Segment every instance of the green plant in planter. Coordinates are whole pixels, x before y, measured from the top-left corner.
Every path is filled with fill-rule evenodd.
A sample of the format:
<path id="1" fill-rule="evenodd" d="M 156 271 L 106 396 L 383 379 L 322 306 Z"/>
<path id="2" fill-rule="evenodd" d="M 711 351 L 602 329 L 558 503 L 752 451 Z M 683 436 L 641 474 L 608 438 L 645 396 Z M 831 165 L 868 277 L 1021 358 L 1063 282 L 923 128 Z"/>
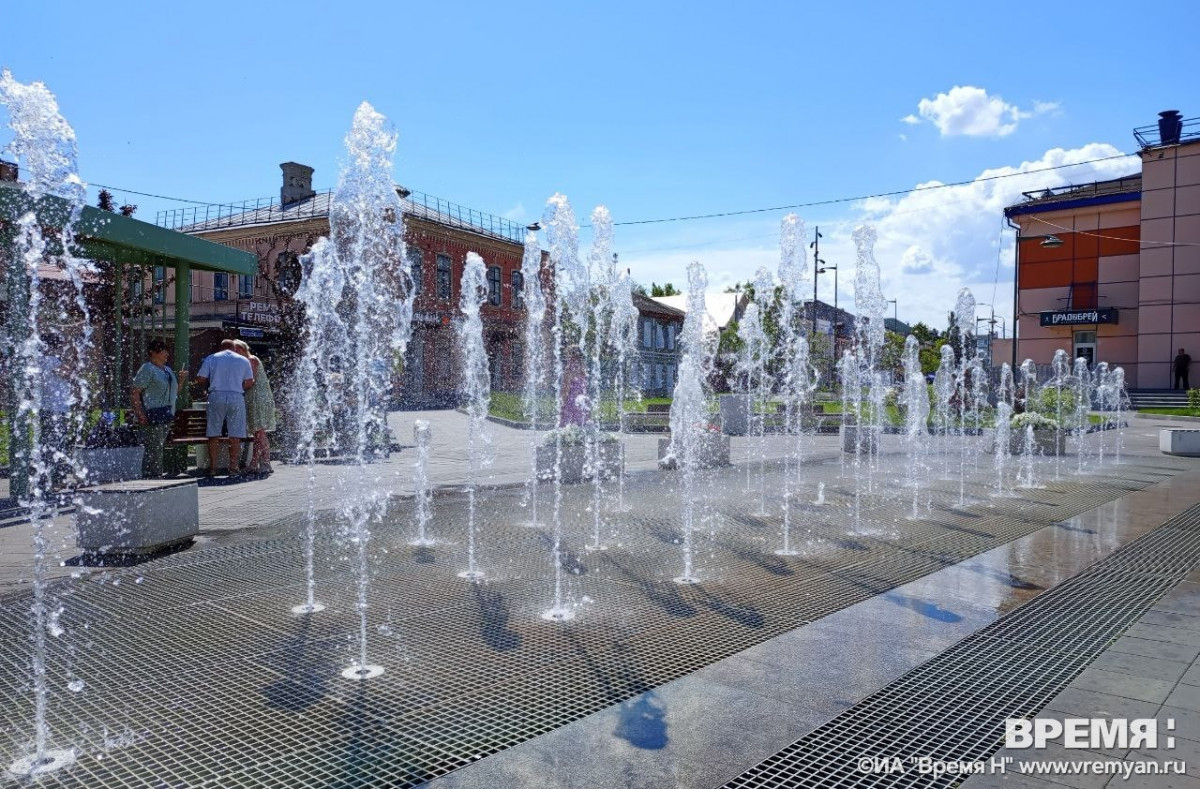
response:
<path id="1" fill-rule="evenodd" d="M 1200 388 L 1192 388 L 1188 390 L 1188 405 L 1190 410 L 1200 416 Z"/>
<path id="2" fill-rule="evenodd" d="M 1040 430 L 1056 430 L 1059 426 L 1055 420 L 1035 412 L 1024 412 L 1014 417 L 1011 422 L 1011 429 L 1016 430 L 1023 430 L 1027 427 L 1032 426 L 1035 431 Z"/>
<path id="3" fill-rule="evenodd" d="M 107 449 L 139 446 L 141 442 L 141 435 L 137 427 L 133 425 L 122 425 L 118 423 L 117 415 L 111 412 L 103 412 L 100 417 L 88 431 L 84 438 L 83 449 Z"/>
<path id="4" fill-rule="evenodd" d="M 561 436 L 562 446 L 566 447 L 583 445 L 588 437 L 588 431 L 577 425 L 568 425 L 563 427 L 550 430 L 542 437 L 542 446 L 555 446 Z M 608 432 L 597 431 L 598 443 L 604 444 L 617 443 L 619 439 L 616 435 Z"/>

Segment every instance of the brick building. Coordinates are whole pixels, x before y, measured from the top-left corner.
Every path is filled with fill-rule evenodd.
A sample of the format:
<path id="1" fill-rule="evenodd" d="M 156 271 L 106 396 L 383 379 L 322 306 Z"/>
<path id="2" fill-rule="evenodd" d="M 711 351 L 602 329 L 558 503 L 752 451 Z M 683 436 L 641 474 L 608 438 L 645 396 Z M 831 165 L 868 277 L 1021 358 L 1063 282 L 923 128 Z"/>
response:
<path id="1" fill-rule="evenodd" d="M 421 407 L 456 403 L 458 383 L 456 327 L 462 273 L 467 252 L 477 252 L 487 264 L 487 299 L 482 312 L 493 390 L 510 391 L 520 389 L 524 312 L 520 269 L 526 228 L 503 218 L 471 210 L 434 197 L 398 188 L 404 207 L 405 231 L 410 270 L 417 290 L 413 313 L 413 332 L 398 398 L 403 405 Z M 230 278 L 219 274 L 192 274 L 192 369 L 226 337 L 243 337 L 262 358 L 269 360 L 290 341 L 296 321 L 289 319 L 288 289 L 298 280 L 299 258 L 319 238 L 328 234 L 331 191 L 317 192 L 312 189 L 313 168 L 291 162 L 282 164 L 283 182 L 279 199 L 252 201 L 230 206 L 214 205 L 159 213 L 158 224 L 256 254 L 259 261 L 259 276 Z M 173 309 L 171 289 L 164 288 L 164 316 Z"/>

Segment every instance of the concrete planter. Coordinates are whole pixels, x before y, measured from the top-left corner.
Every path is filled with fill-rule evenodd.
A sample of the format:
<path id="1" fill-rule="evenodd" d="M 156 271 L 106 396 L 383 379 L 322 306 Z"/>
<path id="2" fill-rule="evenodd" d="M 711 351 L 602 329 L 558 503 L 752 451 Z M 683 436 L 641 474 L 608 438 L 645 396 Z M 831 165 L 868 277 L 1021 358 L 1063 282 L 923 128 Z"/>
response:
<path id="1" fill-rule="evenodd" d="M 100 485 L 125 480 L 141 479 L 144 447 L 140 446 L 110 448 L 81 448 L 76 451 L 75 461 L 84 472 L 83 485 Z"/>
<path id="2" fill-rule="evenodd" d="M 730 465 L 730 437 L 718 433 L 706 432 L 697 439 L 697 448 L 696 467 L 701 469 L 714 468 Z M 670 450 L 671 438 L 660 438 L 658 444 L 658 452 L 659 464 L 661 468 L 672 469 L 676 467 L 675 460 L 667 457 Z"/>
<path id="3" fill-rule="evenodd" d="M 842 448 L 843 452 L 849 453 L 876 454 L 879 449 L 879 436 L 880 428 L 868 426 L 847 425 L 843 424 L 840 429 Z"/>
<path id="4" fill-rule="evenodd" d="M 1200 457 L 1200 429 L 1161 429 L 1159 437 L 1160 451 L 1167 454 L 1191 457 Z"/>
<path id="5" fill-rule="evenodd" d="M 198 487 L 194 481 L 133 480 L 81 489 L 76 518 L 78 547 L 91 553 L 114 554 L 140 554 L 151 553 L 188 540 L 198 534 Z"/>
<path id="6" fill-rule="evenodd" d="M 575 484 L 593 477 L 592 469 L 587 465 L 587 449 L 585 445 L 577 444 L 563 446 L 559 468 L 561 476 L 560 481 L 564 484 Z M 599 445 L 598 467 L 602 478 L 612 478 L 624 473 L 623 460 L 620 442 L 604 442 Z M 536 453 L 537 479 L 542 480 L 553 480 L 555 476 L 555 444 L 537 446 Z"/>
<path id="7" fill-rule="evenodd" d="M 725 435 L 732 436 L 744 436 L 750 432 L 750 411 L 751 399 L 749 395 L 743 394 L 721 394 L 719 398 L 719 402 L 722 430 Z"/>
<path id="8" fill-rule="evenodd" d="M 1038 455 L 1053 456 L 1066 454 L 1066 433 L 1053 430 L 1033 430 L 1034 441 L 1033 452 Z M 1010 447 L 1010 453 L 1014 455 L 1020 455 L 1024 452 L 1025 436 L 1024 431 L 1012 430 L 1009 435 Z"/>

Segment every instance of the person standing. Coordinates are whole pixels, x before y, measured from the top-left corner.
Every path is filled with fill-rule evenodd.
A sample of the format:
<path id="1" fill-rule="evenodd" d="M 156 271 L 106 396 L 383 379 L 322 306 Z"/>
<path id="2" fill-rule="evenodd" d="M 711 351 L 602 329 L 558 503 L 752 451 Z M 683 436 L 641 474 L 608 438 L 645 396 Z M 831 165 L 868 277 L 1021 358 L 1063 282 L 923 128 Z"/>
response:
<path id="1" fill-rule="evenodd" d="M 272 389 L 261 360 L 250 352 L 249 347 L 244 341 L 238 340 L 234 343 L 238 353 L 250 361 L 254 377 L 254 385 L 245 393 L 248 431 L 252 441 L 252 453 L 248 468 L 249 474 L 269 474 L 273 472 L 270 462 L 270 448 L 268 434 L 276 429 L 275 408 Z"/>
<path id="2" fill-rule="evenodd" d="M 1189 369 L 1191 361 L 1191 357 L 1186 353 L 1184 348 L 1179 348 L 1178 353 L 1174 360 L 1174 389 L 1189 390 Z"/>
<path id="3" fill-rule="evenodd" d="M 206 436 L 209 459 L 208 476 L 214 476 L 218 449 L 224 429 L 229 439 L 229 473 L 234 476 L 241 475 L 240 463 L 241 443 L 247 436 L 245 392 L 254 385 L 254 376 L 250 361 L 236 353 L 233 339 L 226 339 L 221 341 L 221 350 L 205 358 L 196 377 L 197 382 L 208 387 Z"/>
<path id="4" fill-rule="evenodd" d="M 136 421 L 141 429 L 144 451 L 142 469 L 143 478 L 161 478 L 164 468 L 164 448 L 175 414 L 179 382 L 179 378 L 186 378 L 186 371 L 182 371 L 178 377 L 167 363 L 168 352 L 166 343 L 160 339 L 152 339 L 148 345 L 148 360 L 139 369 L 132 382 L 130 399 Z"/>

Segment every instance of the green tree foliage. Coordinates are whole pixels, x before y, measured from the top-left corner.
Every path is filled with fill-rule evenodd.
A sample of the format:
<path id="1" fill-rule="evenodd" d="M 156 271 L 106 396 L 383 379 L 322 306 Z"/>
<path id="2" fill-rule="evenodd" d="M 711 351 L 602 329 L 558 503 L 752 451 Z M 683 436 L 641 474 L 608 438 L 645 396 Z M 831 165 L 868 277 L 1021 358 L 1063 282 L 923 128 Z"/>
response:
<path id="1" fill-rule="evenodd" d="M 667 283 L 661 286 L 656 283 L 652 282 L 650 293 L 651 297 L 666 297 L 679 295 L 683 294 L 671 283 Z"/>
<path id="2" fill-rule="evenodd" d="M 930 346 L 938 339 L 939 335 L 936 329 L 932 329 L 922 322 L 918 322 L 911 327 L 911 332 L 923 346 Z"/>

